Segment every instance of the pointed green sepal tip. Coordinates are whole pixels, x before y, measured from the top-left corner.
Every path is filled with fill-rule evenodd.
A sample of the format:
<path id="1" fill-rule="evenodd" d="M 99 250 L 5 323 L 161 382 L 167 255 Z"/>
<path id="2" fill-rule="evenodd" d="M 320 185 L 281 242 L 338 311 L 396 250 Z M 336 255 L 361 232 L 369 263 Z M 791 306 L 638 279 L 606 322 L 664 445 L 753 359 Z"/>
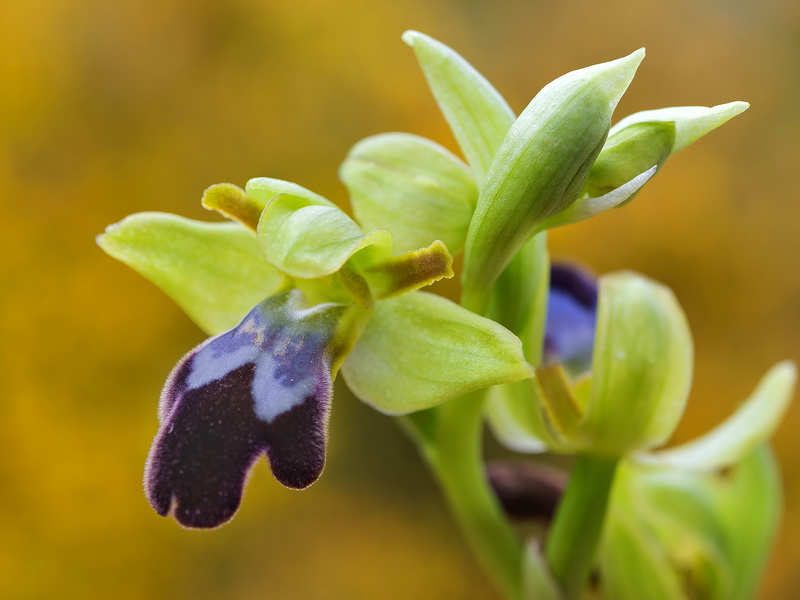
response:
<path id="1" fill-rule="evenodd" d="M 437 240 L 428 247 L 401 255 L 392 257 L 371 266 L 364 270 L 364 275 L 369 284 L 375 298 L 380 299 L 387 298 L 403 294 L 431 284 L 444 278 L 451 278 L 454 274 L 452 267 L 453 259 L 447 248 L 442 242 Z"/>
<path id="2" fill-rule="evenodd" d="M 122 221 L 107 228 L 106 232 L 97 238 L 98 245 L 108 254 L 126 264 L 154 283 L 172 298 L 200 328 L 210 334 L 215 335 L 236 325 L 249 310 L 272 292 L 281 282 L 281 276 L 264 258 L 259 249 L 255 236 L 238 224 L 201 222 L 165 213 L 139 213 L 127 217 Z"/>
<path id="3" fill-rule="evenodd" d="M 463 279 L 465 298 L 487 298 L 482 291 L 490 287 L 514 255 L 537 230 L 543 220 L 568 208 L 579 196 L 608 134 L 612 113 L 644 57 L 644 50 L 640 49 L 626 57 L 571 72 L 545 86 L 516 120 L 499 148 L 487 173 L 467 237 Z M 483 307 L 477 305 L 470 307 L 478 311 Z"/>
<path id="4" fill-rule="evenodd" d="M 482 74 L 452 48 L 418 31 L 406 31 L 401 38 L 413 49 L 431 90 L 465 157 L 475 173 L 475 180 L 481 184 L 497 150 L 515 119 L 515 115 L 503 97 Z"/>
<path id="5" fill-rule="evenodd" d="M 238 222 L 252 230 L 256 231 L 261 213 L 263 209 L 263 204 L 250 196 L 242 189 L 232 184 L 223 183 L 213 185 L 204 191 L 201 203 L 204 208 L 215 211 L 230 219 Z"/>
<path id="6" fill-rule="evenodd" d="M 582 431 L 587 451 L 619 456 L 661 445 L 670 437 L 682 415 L 690 389 L 693 360 L 693 344 L 687 320 L 673 293 L 669 288 L 634 273 L 622 272 L 600 278 L 598 311 L 593 355 L 591 392 Z"/>
<path id="7" fill-rule="evenodd" d="M 610 132 L 612 136 L 626 128 L 638 123 L 655 122 L 672 122 L 676 126 L 675 139 L 671 152 L 673 154 L 687 147 L 699 139 L 749 108 L 749 103 L 741 101 L 736 101 L 711 107 L 692 106 L 674 107 L 643 111 L 627 116 L 613 126 Z"/>
<path id="8" fill-rule="evenodd" d="M 733 466 L 759 446 L 770 439 L 780 424 L 792 400 L 797 380 L 797 368 L 793 362 L 785 361 L 773 367 L 763 378 L 751 396 L 726 420 L 711 431 L 697 439 L 670 449 L 637 457 L 640 463 L 656 466 L 666 466 L 691 471 L 704 471 L 711 472 Z"/>

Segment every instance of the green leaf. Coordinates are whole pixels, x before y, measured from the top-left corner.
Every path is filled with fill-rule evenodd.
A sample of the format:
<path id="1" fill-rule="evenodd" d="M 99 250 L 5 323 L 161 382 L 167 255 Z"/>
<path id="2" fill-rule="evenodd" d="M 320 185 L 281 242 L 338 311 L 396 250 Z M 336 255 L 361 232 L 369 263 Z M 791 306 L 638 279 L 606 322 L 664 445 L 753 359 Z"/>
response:
<path id="1" fill-rule="evenodd" d="M 745 102 L 733 102 L 708 108 L 696 106 L 666 108 L 639 112 L 625 117 L 611 128 L 610 137 L 633 124 L 649 122 L 671 122 L 675 124 L 675 139 L 671 152 L 673 154 L 687 147 L 706 134 L 720 126 L 735 116 L 745 111 L 750 105 Z"/>
<path id="2" fill-rule="evenodd" d="M 617 273 L 600 278 L 596 334 L 592 365 L 592 388 L 583 428 L 587 446 L 591 451 L 620 456 L 639 450 L 661 445 L 669 438 L 681 417 L 688 396 L 691 380 L 693 353 L 692 339 L 684 313 L 671 291 L 663 286 L 633 273 Z"/>
<path id="3" fill-rule="evenodd" d="M 119 223 L 108 227 L 105 233 L 98 237 L 99 246 L 111 256 L 125 263 L 160 287 L 208 334 L 214 335 L 234 327 L 247 312 L 273 292 L 282 279 L 279 273 L 265 261 L 254 235 L 237 224 L 200 222 L 165 213 L 139 213 L 128 217 Z"/>
<path id="4" fill-rule="evenodd" d="M 348 260 L 360 251 L 372 247 L 371 259 L 388 258 L 392 248 L 392 236 L 387 229 L 374 229 L 365 235 L 355 222 L 337 207 L 309 203 L 309 199 L 288 195 L 282 195 L 272 199 L 264 210 L 258 228 L 258 237 L 261 248 L 267 260 L 282 272 L 297 278 L 320 278 L 334 273 L 341 269 Z"/>
<path id="5" fill-rule="evenodd" d="M 441 240 L 454 254 L 461 250 L 477 200 L 478 192 L 471 170 L 444 148 L 426 139 L 408 134 L 391 133 L 365 138 L 352 148 L 340 170 L 340 176 L 349 191 L 355 217 L 364 228 L 385 227 L 392 231 L 397 252 L 411 251 L 427 246 L 436 239 Z"/>
<path id="6" fill-rule="evenodd" d="M 630 83 L 645 52 L 640 50 L 624 58 L 571 72 L 553 81 L 540 91 L 513 125 L 498 150 L 487 174 L 469 230 L 465 250 L 463 281 L 465 292 L 463 302 L 472 309 L 482 313 L 488 290 L 511 259 L 535 232 L 542 220 L 569 207 L 577 198 L 606 139 L 613 110 Z"/>
<path id="7" fill-rule="evenodd" d="M 686 470 L 713 471 L 732 466 L 751 453 L 756 447 L 769 440 L 777 428 L 786 412 L 793 396 L 797 377 L 796 367 L 789 361 L 774 366 L 764 377 L 751 397 L 728 419 L 708 433 L 693 441 L 667 450 L 641 456 L 640 463 L 656 465 L 665 465 Z"/>
<path id="8" fill-rule="evenodd" d="M 476 180 L 482 182 L 496 152 L 514 121 L 515 115 L 503 98 L 487 80 L 454 50 L 442 43 L 424 34 L 414 31 L 406 31 L 402 38 L 414 51 L 430 87 L 468 162 L 475 172 Z"/>
<path id="9" fill-rule="evenodd" d="M 489 319 L 480 317 L 442 297 L 422 292 L 413 292 L 402 296 L 376 303 L 375 312 L 342 369 L 347 384 L 359 398 L 386 414 L 404 414 L 432 407 L 475 390 L 502 383 L 516 381 L 533 375 L 522 354 L 521 343 L 512 333 Z"/>
<path id="10" fill-rule="evenodd" d="M 252 198 L 260 203 L 262 211 L 270 201 L 278 195 L 291 196 L 298 199 L 302 199 L 306 201 L 306 205 L 316 205 L 332 207 L 336 207 L 336 205 L 320 195 L 292 182 L 265 177 L 260 177 L 251 179 L 246 184 L 245 189 L 246 193 Z"/>

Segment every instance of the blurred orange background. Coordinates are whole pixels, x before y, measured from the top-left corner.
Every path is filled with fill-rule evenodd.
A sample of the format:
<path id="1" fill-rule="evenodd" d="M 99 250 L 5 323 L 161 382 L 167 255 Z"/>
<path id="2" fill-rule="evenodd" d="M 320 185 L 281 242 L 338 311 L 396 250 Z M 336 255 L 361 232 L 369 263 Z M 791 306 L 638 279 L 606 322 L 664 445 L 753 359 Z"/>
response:
<path id="1" fill-rule="evenodd" d="M 644 45 L 649 53 L 616 115 L 665 106 L 750 101 L 752 109 L 671 160 L 630 206 L 552 235 L 554 255 L 582 260 L 599 272 L 632 267 L 674 287 L 688 314 L 698 346 L 695 388 L 678 440 L 705 431 L 745 398 L 771 363 L 798 356 L 800 290 L 797 179 L 800 162 L 800 4 L 794 1 L 746 2 L 702 1 L 430 2 L 195 0 L 153 1 L 32 0 L 0 3 L 0 157 L 2 284 L 0 463 L 0 597 L 12 599 L 204 599 L 486 599 L 495 594 L 463 545 L 427 472 L 394 422 L 355 402 L 340 385 L 332 419 L 328 467 L 320 482 L 303 494 L 282 489 L 259 463 L 237 519 L 215 532 L 186 531 L 151 511 L 141 491 L 142 466 L 157 425 L 155 408 L 162 383 L 176 360 L 204 337 L 158 289 L 99 251 L 93 239 L 107 225 L 135 211 L 160 210 L 213 220 L 198 204 L 205 186 L 267 175 L 296 181 L 348 206 L 336 169 L 350 146 L 364 136 L 386 131 L 408 131 L 456 147 L 400 34 L 407 28 L 419 29 L 455 47 L 493 81 L 518 112 L 546 82 L 566 71 L 618 57 Z M 763 590 L 763 599 L 800 598 L 800 422 L 800 409 L 794 407 L 775 440 L 785 477 L 786 516 Z"/>

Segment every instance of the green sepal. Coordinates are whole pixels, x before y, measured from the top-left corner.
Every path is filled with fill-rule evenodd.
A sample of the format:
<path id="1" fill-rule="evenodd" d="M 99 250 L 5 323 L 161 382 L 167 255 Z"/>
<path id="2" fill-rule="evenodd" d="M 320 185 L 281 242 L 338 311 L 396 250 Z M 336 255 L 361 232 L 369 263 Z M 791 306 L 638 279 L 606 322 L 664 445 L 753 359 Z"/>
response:
<path id="1" fill-rule="evenodd" d="M 454 253 L 459 252 L 463 246 L 471 218 L 477 201 L 478 191 L 472 172 L 464 163 L 441 146 L 418 136 L 399 133 L 388 133 L 367 138 L 357 143 L 350 151 L 340 170 L 340 177 L 348 189 L 355 217 L 364 228 L 385 227 L 392 231 L 396 252 L 417 250 L 439 239 Z"/>
<path id="2" fill-rule="evenodd" d="M 232 184 L 224 183 L 213 185 L 204 191 L 201 203 L 204 208 L 215 211 L 224 216 L 243 225 L 252 231 L 256 231 L 263 207 L 262 203 L 249 195 L 242 189 Z"/>
<path id="3" fill-rule="evenodd" d="M 398 256 L 394 256 L 365 268 L 363 274 L 375 298 L 382 299 L 400 295 L 429 285 L 444 278 L 451 278 L 454 274 L 452 269 L 453 259 L 447 248 L 441 241 L 437 240 L 428 247 Z"/>
<path id="4" fill-rule="evenodd" d="M 210 335 L 216 335 L 237 325 L 244 315 L 276 289 L 281 281 L 281 275 L 263 259 L 256 237 L 241 226 L 233 223 L 206 223 L 164 213 L 140 213 L 129 216 L 119 223 L 109 226 L 104 234 L 98 236 L 97 242 L 105 252 L 128 265 L 154 283 L 170 296 L 200 328 Z"/>
<path id="5" fill-rule="evenodd" d="M 245 186 L 245 192 L 256 201 L 260 203 L 262 211 L 272 199 L 279 195 L 288 196 L 306 200 L 308 205 L 315 205 L 332 207 L 336 207 L 336 205 L 320 195 L 298 184 L 291 182 L 267 177 L 251 178 Z"/>
<path id="6" fill-rule="evenodd" d="M 271 200 L 262 213 L 258 228 L 259 243 L 266 259 L 280 271 L 297 278 L 320 278 L 337 272 L 359 251 L 369 250 L 366 264 L 389 257 L 392 251 L 392 236 L 387 229 L 375 229 L 365 234 L 353 220 L 337 207 L 310 203 L 309 199 L 290 195 L 279 195 Z"/>
<path id="7" fill-rule="evenodd" d="M 590 398 L 582 428 L 585 447 L 593 452 L 621 456 L 663 444 L 671 435 L 683 412 L 691 383 L 693 352 L 692 339 L 684 313 L 671 291 L 664 286 L 633 273 L 617 273 L 600 277 L 596 332 L 592 364 L 592 381 Z"/>
<path id="8" fill-rule="evenodd" d="M 612 208 L 619 207 L 630 201 L 644 184 L 657 172 L 658 166 L 654 166 L 604 195 L 597 197 L 584 196 L 575 201 L 572 205 L 563 211 L 552 216 L 541 222 L 537 229 L 541 231 L 579 222 L 600 214 Z"/>
<path id="9" fill-rule="evenodd" d="M 751 453 L 755 448 L 771 438 L 791 403 L 797 378 L 797 370 L 793 363 L 786 361 L 775 366 L 766 374 L 752 395 L 726 420 L 708 433 L 688 443 L 663 451 L 641 455 L 638 460 L 644 464 L 699 471 L 713 471 L 732 466 Z"/>
<path id="10" fill-rule="evenodd" d="M 613 136 L 624 129 L 638 123 L 672 122 L 675 126 L 675 140 L 671 150 L 671 154 L 676 153 L 744 111 L 749 107 L 749 103 L 737 101 L 712 107 L 689 106 L 685 107 L 674 107 L 644 111 L 632 114 L 624 118 L 612 127 L 609 135 Z"/>
<path id="11" fill-rule="evenodd" d="M 376 303 L 373 316 L 343 366 L 342 372 L 349 387 L 360 399 L 386 414 L 405 414 L 435 406 L 453 398 L 493 385 L 521 380 L 532 375 L 531 368 L 525 361 L 519 339 L 497 323 L 477 315 L 442 297 L 418 291 Z"/>
<path id="12" fill-rule="evenodd" d="M 487 291 L 515 254 L 534 233 L 542 220 L 567 208 L 576 200 L 606 139 L 613 110 L 630 83 L 645 52 L 640 50 L 624 58 L 568 73 L 543 88 L 514 123 L 498 150 L 486 176 L 467 237 L 463 278 L 465 305 L 480 312 L 485 305 Z"/>
<path id="13" fill-rule="evenodd" d="M 659 170 L 672 151 L 676 132 L 675 124 L 671 122 L 648 122 L 633 124 L 617 131 L 609 136 L 589 174 L 584 191 L 589 197 L 599 197 L 615 190 L 656 165 Z"/>
<path id="14" fill-rule="evenodd" d="M 468 162 L 473 169 L 478 182 L 483 181 L 496 152 L 515 120 L 515 114 L 494 87 L 471 65 L 450 47 L 424 34 L 414 31 L 406 31 L 402 38 L 414 51 L 436 100 Z"/>

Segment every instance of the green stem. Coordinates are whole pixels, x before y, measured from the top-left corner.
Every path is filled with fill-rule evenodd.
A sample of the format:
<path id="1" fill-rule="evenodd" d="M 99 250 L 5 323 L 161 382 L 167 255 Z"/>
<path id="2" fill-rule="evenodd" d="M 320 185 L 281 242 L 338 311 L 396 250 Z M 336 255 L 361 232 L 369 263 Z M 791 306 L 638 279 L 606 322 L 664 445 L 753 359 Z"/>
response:
<path id="1" fill-rule="evenodd" d="M 546 555 L 554 576 L 562 585 L 566 600 L 576 600 L 581 597 L 601 536 L 618 461 L 618 458 L 586 454 L 579 454 L 547 540 Z"/>
<path id="2" fill-rule="evenodd" d="M 521 600 L 521 571 L 523 560 L 523 545 L 511 528 L 485 476 L 482 453 L 482 433 L 484 394 L 475 393 L 423 412 L 410 415 L 405 421 L 437 479 L 453 514 L 474 552 L 504 595 L 511 600 Z"/>

